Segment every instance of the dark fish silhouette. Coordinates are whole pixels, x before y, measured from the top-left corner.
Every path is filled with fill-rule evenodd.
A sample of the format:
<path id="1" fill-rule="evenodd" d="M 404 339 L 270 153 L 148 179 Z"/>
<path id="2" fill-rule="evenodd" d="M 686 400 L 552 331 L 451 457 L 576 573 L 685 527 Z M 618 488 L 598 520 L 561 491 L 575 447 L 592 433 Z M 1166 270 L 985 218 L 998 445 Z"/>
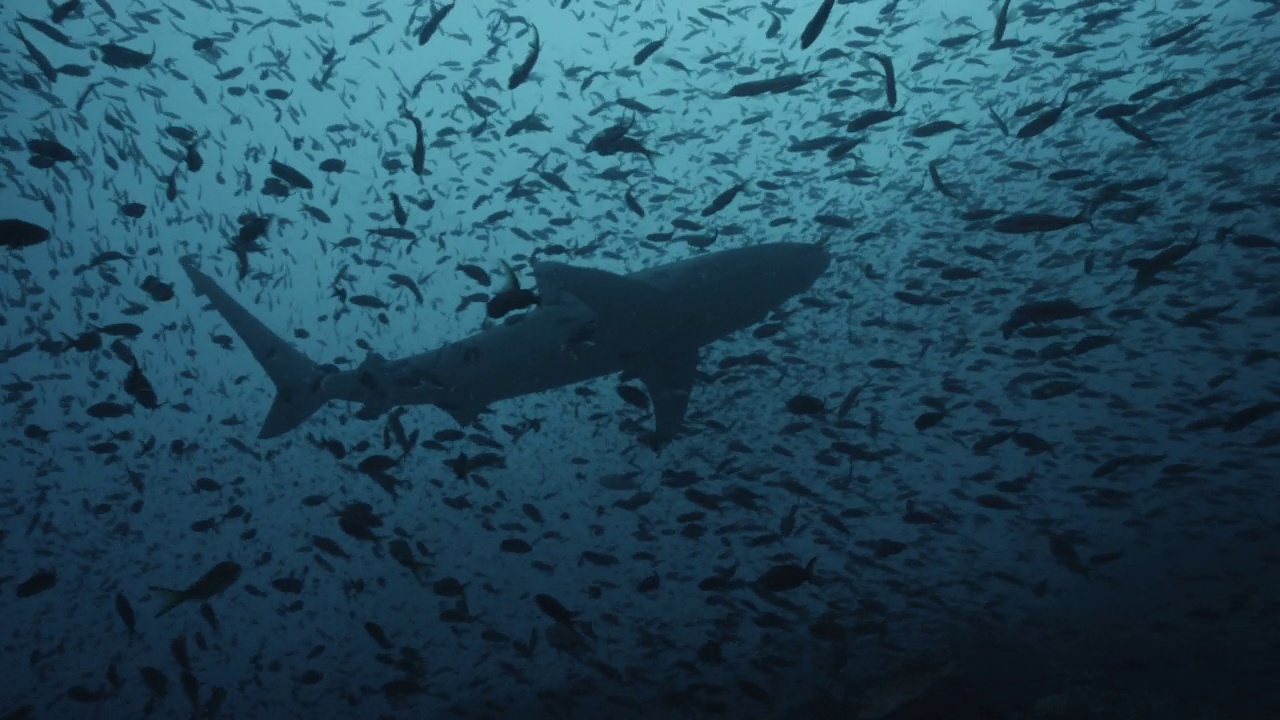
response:
<path id="1" fill-rule="evenodd" d="M 103 64 L 122 69 L 142 69 L 151 63 L 155 54 L 155 49 L 149 54 L 142 53 L 120 45 L 110 43 L 99 47 Z"/>
<path id="2" fill-rule="evenodd" d="M 51 234 L 49 230 L 41 226 L 19 219 L 0 219 L 0 245 L 12 249 L 19 249 L 39 244 L 48 240 Z"/>

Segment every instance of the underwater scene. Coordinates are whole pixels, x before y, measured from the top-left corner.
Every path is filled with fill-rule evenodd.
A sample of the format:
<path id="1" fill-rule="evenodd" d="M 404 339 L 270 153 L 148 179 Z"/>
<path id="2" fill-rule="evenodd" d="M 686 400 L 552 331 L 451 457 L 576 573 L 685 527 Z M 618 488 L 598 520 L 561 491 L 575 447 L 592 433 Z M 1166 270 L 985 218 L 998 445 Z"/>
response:
<path id="1" fill-rule="evenodd" d="M 12 0 L 0 6 L 0 659 L 0 720 L 224 719 L 1276 720 L 1280 703 L 1280 0 Z"/>

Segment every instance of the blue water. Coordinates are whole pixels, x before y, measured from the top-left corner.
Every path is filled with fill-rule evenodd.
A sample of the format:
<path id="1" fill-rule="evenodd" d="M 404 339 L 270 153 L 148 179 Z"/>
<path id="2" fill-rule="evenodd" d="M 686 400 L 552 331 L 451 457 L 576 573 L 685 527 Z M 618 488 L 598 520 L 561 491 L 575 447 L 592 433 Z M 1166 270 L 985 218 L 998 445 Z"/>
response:
<path id="1" fill-rule="evenodd" d="M 1280 484 L 1280 180 L 1276 2 L 1010 2 L 1004 42 L 992 48 L 999 6 L 969 1 L 838 2 L 810 48 L 799 39 L 820 3 L 458 3 L 424 46 L 417 41 L 431 4 L 96 0 L 65 6 L 66 48 L 27 19 L 53 24 L 47 3 L 4 4 L 0 216 L 47 228 L 49 240 L 4 251 L 0 327 L 5 426 L 0 537 L 1 718 L 869 717 L 914 718 L 1280 718 Z M 177 259 L 186 256 L 307 357 L 349 369 L 372 353 L 401 358 L 479 333 L 507 262 L 527 288 L 534 256 L 623 274 L 717 250 L 782 241 L 824 243 L 835 262 L 813 288 L 778 310 L 779 333 L 743 331 L 704 348 L 683 432 L 658 454 L 641 440 L 653 417 L 619 397 L 617 376 L 497 403 L 471 428 L 426 405 L 398 415 L 414 447 L 390 472 L 400 482 L 394 498 L 354 466 L 369 454 L 401 455 L 386 416 L 366 421 L 336 402 L 279 439 L 256 439 L 275 390 L 244 345 L 193 290 Z M 183 589 L 223 560 L 243 567 L 229 588 L 164 613 L 160 587 Z M 892 58 L 899 114 L 856 134 L 845 127 L 868 110 L 889 109 L 882 66 L 868 52 Z M 229 245 L 245 212 L 272 219 L 242 272 Z M 619 123 L 653 155 L 590 153 L 591 138 Z M 813 560 L 813 572 L 796 588 L 770 593 L 757 580 L 772 567 Z M 1010 324 L 1025 304 L 1065 298 L 1084 316 Z M 114 340 L 133 354 L 160 402 L 147 410 L 124 390 L 129 367 Z M 381 521 L 369 541 L 343 531 L 337 512 L 367 502 Z M 785 93 L 737 97 L 736 84 L 806 72 L 807 84 Z M 997 233 L 998 222 L 1025 213 L 1050 214 L 1060 229 Z M 305 174 L 315 187 L 271 193 L 273 158 Z M 105 42 L 155 55 L 136 69 L 104 63 Z M 76 349 L 110 323 L 136 323 L 141 333 Z M 393 192 L 416 239 L 378 238 L 369 230 L 395 227 Z M 542 46 L 528 80 L 508 89 L 533 40 L 535 26 Z M 502 463 L 458 475 L 448 462 L 489 452 Z M 402 106 L 424 125 L 424 174 L 413 172 L 414 130 Z M 1142 282 L 1144 263 L 1186 243 L 1185 255 Z M 745 188 L 725 209 L 704 218 L 702 208 L 738 182 Z M 578 615 L 559 623 L 534 600 L 543 593 Z M 802 395 L 822 400 L 822 414 L 794 415 L 788 402 Z M 386 301 L 385 310 L 343 302 L 333 288 Z M 127 407 L 121 418 L 92 417 L 87 409 L 105 401 Z M 30 143 L 44 138 L 73 153 L 58 163 Z M 388 280 L 393 272 L 415 279 L 425 301 Z M 1023 130 L 1065 102 L 1061 115 L 1038 133 Z M 508 133 L 533 112 L 548 130 Z M 1121 103 L 1128 131 L 1097 112 Z M 495 281 L 483 288 L 460 264 L 486 269 Z M 669 34 L 665 44 L 637 66 L 636 52 Z M 153 296 L 147 276 L 173 288 L 171 300 Z M 406 540 L 414 561 L 398 563 L 390 546 Z M 117 608 L 121 597 L 137 616 L 132 634 Z M 313 537 L 336 541 L 347 558 L 324 552 Z M 933 135 L 921 127 L 944 119 L 959 126 Z M 51 82 L 17 30 L 53 69 Z"/>

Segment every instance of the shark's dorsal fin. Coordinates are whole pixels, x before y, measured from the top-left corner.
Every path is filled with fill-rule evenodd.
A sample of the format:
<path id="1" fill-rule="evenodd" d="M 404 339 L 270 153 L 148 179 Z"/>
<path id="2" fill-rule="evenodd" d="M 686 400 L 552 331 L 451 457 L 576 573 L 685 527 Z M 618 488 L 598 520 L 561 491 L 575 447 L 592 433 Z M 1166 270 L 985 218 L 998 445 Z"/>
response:
<path id="1" fill-rule="evenodd" d="M 564 304 L 568 300 L 562 280 L 562 269 L 566 266 L 562 263 L 546 261 L 535 261 L 532 266 L 536 291 L 542 306 L 547 306 Z"/>
<path id="2" fill-rule="evenodd" d="M 534 264 L 534 273 L 540 299 L 544 305 L 563 304 L 570 301 L 569 296 L 581 302 L 602 318 L 625 318 L 640 312 L 654 311 L 669 314 L 669 302 L 661 290 L 643 281 L 598 269 L 576 267 L 558 262 L 542 261 Z"/>
<path id="3" fill-rule="evenodd" d="M 654 412 L 655 426 L 654 446 L 659 448 L 674 439 L 683 423 L 696 373 L 698 361 L 698 348 L 690 348 L 685 350 L 645 359 L 637 365 L 636 374 L 647 387 Z"/>

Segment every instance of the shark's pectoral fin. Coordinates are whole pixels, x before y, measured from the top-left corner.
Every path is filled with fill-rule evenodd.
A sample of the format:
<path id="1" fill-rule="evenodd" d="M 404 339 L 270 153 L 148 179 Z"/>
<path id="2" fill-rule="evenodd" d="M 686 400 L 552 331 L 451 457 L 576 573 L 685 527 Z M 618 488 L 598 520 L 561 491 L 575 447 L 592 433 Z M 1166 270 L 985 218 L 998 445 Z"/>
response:
<path id="1" fill-rule="evenodd" d="M 664 291 L 644 281 L 596 269 L 582 268 L 555 262 L 539 262 L 534 265 L 534 273 L 543 306 L 579 303 L 595 314 L 595 323 L 609 333 L 620 358 L 625 359 L 629 369 L 646 385 L 651 399 L 655 420 L 654 447 L 660 447 L 671 441 L 680 430 L 688 405 L 698 362 L 698 347 L 655 351 L 660 337 L 681 314 Z"/>
<path id="2" fill-rule="evenodd" d="M 697 347 L 647 359 L 638 366 L 636 374 L 645 385 L 649 393 L 654 413 L 655 423 L 654 445 L 659 448 L 674 439 L 682 426 L 696 374 L 698 359 Z"/>
<path id="3" fill-rule="evenodd" d="M 442 409 L 446 411 L 460 427 L 466 427 L 476 422 L 483 407 L 463 406 L 449 404 L 436 404 Z"/>

